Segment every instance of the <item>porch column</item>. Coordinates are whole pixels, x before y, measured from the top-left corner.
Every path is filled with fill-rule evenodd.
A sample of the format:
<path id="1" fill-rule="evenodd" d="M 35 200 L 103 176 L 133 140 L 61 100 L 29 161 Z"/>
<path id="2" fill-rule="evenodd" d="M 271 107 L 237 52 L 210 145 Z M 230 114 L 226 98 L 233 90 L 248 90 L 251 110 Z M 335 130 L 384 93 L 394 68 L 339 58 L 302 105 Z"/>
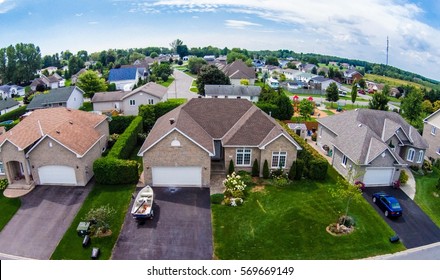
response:
<path id="1" fill-rule="evenodd" d="M 26 162 L 20 162 L 21 167 L 24 172 L 23 171 L 25 178 L 26 184 L 31 184 L 31 180 L 30 179 L 28 165 L 27 167 Z"/>
<path id="2" fill-rule="evenodd" d="M 5 166 L 6 168 L 5 172 L 6 174 L 7 179 L 9 183 L 10 184 L 14 183 L 13 182 L 11 174 L 11 162 L 7 162 Z"/>

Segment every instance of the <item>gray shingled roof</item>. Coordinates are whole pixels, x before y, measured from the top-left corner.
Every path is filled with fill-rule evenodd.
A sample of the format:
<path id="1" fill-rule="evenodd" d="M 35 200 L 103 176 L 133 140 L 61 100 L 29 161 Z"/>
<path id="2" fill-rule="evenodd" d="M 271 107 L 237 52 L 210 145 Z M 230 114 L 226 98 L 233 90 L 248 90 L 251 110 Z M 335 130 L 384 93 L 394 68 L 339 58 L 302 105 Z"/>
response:
<path id="1" fill-rule="evenodd" d="M 0 111 L 19 105 L 19 102 L 11 98 L 6 98 L 8 99 L 0 100 Z"/>
<path id="2" fill-rule="evenodd" d="M 103 92 L 99 92 L 95 93 L 91 101 L 95 103 L 100 102 L 121 101 L 137 93 L 142 92 L 161 99 L 164 97 L 167 92 L 167 88 L 161 85 L 151 82 L 150 82 L 132 91 L 128 92 L 123 91 Z"/>
<path id="3" fill-rule="evenodd" d="M 410 145 L 420 149 L 425 149 L 428 147 L 426 142 L 420 135 L 415 128 L 409 125 L 398 113 L 366 109 L 356 109 L 358 110 L 349 111 L 339 114 L 319 119 L 319 123 L 333 132 L 337 135 L 334 145 L 353 161 L 361 163 L 368 163 L 388 148 L 386 141 L 400 129 L 412 139 Z M 393 152 L 393 156 L 401 163 L 405 163 L 398 155 Z"/>
<path id="4" fill-rule="evenodd" d="M 254 68 L 252 67 L 247 66 L 242 60 L 238 59 L 236 60 L 230 64 L 228 64 L 221 69 L 225 74 L 227 76 L 232 79 L 255 79 L 256 75 Z"/>
<path id="5" fill-rule="evenodd" d="M 261 87 L 257 86 L 249 86 L 239 85 L 241 86 L 233 85 L 205 85 L 205 95 L 210 96 L 216 96 L 220 95 L 229 96 L 259 96 L 261 92 Z"/>
<path id="6" fill-rule="evenodd" d="M 27 107 L 27 110 L 33 110 L 38 109 L 45 108 L 50 104 L 60 103 L 64 103 L 68 100 L 75 89 L 76 87 L 79 91 L 83 91 L 77 87 L 73 86 L 68 86 L 70 87 L 65 87 L 53 89 L 48 92 L 49 93 L 44 94 L 44 93 L 35 95 L 32 100 Z"/>
<path id="7" fill-rule="evenodd" d="M 256 146 L 260 147 L 265 145 L 277 137 L 283 135 L 300 149 L 299 145 L 283 130 L 281 126 L 270 117 L 249 101 L 244 99 L 207 99 L 197 98 L 191 100 L 175 109 L 158 119 L 155 125 L 150 132 L 139 153 L 141 155 L 165 135 L 169 133 L 175 128 L 187 135 L 206 150 L 214 155 L 214 144 L 213 140 L 221 139 L 224 146 L 233 146 L 237 145 L 246 146 Z M 175 122 L 170 122 L 171 118 Z"/>

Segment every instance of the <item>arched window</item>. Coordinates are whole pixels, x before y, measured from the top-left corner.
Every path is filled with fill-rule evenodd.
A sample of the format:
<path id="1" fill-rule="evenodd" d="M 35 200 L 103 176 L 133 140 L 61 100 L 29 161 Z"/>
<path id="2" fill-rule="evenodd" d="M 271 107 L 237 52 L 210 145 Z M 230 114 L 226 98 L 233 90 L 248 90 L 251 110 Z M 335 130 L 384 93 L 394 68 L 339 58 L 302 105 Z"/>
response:
<path id="1" fill-rule="evenodd" d="M 418 154 L 417 163 L 421 163 L 423 162 L 424 154 L 424 153 L 421 149 Z"/>
<path id="2" fill-rule="evenodd" d="M 412 162 L 414 161 L 415 154 L 415 150 L 412 148 L 410 148 L 407 153 L 407 157 L 406 160 Z"/>

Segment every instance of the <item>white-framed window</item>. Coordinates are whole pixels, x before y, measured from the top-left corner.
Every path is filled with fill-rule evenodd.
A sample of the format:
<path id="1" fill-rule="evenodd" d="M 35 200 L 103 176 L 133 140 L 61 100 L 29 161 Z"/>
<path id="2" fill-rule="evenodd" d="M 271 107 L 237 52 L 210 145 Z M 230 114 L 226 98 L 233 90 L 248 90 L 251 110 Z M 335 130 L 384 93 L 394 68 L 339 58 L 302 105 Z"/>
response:
<path id="1" fill-rule="evenodd" d="M 437 150 L 437 154 L 439 154 L 440 156 L 440 147 L 438 147 Z"/>
<path id="2" fill-rule="evenodd" d="M 250 166 L 251 164 L 251 154 L 252 152 L 250 148 L 238 148 L 236 151 L 236 165 L 239 166 Z"/>
<path id="3" fill-rule="evenodd" d="M 272 152 L 272 160 L 271 167 L 274 168 L 285 168 L 286 166 L 287 156 L 287 152 L 283 152 L 279 151 L 280 152 Z"/>
<path id="4" fill-rule="evenodd" d="M 154 103 L 154 99 L 148 99 L 148 103 L 149 105 L 153 105 Z"/>
<path id="5" fill-rule="evenodd" d="M 342 158 L 341 165 L 345 167 L 346 167 L 347 161 L 348 159 L 346 155 L 343 155 Z"/>
<path id="6" fill-rule="evenodd" d="M 131 106 L 135 106 L 136 105 L 136 101 L 134 99 L 130 99 L 132 100 L 129 100 L 129 105 Z"/>
<path id="7" fill-rule="evenodd" d="M 421 150 L 418 152 L 417 163 L 419 163 L 423 162 L 424 154 L 425 153 Z"/>
<path id="8" fill-rule="evenodd" d="M 0 161 L 0 174 L 4 175 L 5 173 L 3 162 Z"/>
<path id="9" fill-rule="evenodd" d="M 434 126 L 432 126 L 431 129 L 431 133 L 432 135 L 436 135 L 436 130 L 438 129 Z"/>
<path id="10" fill-rule="evenodd" d="M 406 160 L 412 162 L 414 161 L 415 154 L 415 150 L 412 148 L 410 148 L 407 153 L 407 157 Z"/>

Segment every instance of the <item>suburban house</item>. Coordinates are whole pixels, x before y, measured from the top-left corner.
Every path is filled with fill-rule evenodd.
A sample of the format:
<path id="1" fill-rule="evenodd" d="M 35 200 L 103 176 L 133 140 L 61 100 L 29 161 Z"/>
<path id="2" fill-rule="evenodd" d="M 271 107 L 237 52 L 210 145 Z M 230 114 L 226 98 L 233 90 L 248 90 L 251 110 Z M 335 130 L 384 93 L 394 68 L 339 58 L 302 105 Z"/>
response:
<path id="1" fill-rule="evenodd" d="M 37 71 L 37 75 L 41 75 L 40 76 L 44 73 L 43 72 L 47 71 L 48 74 L 51 75 L 57 71 L 58 69 L 58 68 L 54 66 L 50 66 L 42 69 L 38 70 Z"/>
<path id="2" fill-rule="evenodd" d="M 246 99 L 252 102 L 258 102 L 258 99 L 261 92 L 261 86 L 231 85 L 205 85 L 205 98 L 225 98 L 242 99 Z"/>
<path id="3" fill-rule="evenodd" d="M 36 91 L 38 85 L 41 85 L 45 87 L 43 88 L 48 88 L 53 89 L 63 87 L 65 86 L 65 80 L 61 76 L 56 73 L 52 75 L 47 77 L 45 75 L 41 75 L 40 78 L 37 78 L 33 80 L 30 86 L 30 88 L 34 91 Z"/>
<path id="4" fill-rule="evenodd" d="M 6 98 L 11 98 L 15 96 L 24 96 L 25 94 L 25 88 L 17 85 L 11 85 L 7 84 L 5 85 L 1 85 L 0 88 L 0 94 L 1 98 L 5 99 Z"/>
<path id="5" fill-rule="evenodd" d="M 232 85 L 241 85 L 241 80 L 245 79 L 249 81 L 249 85 L 254 85 L 256 77 L 256 74 L 254 68 L 252 67 L 247 66 L 245 62 L 244 62 L 240 59 L 238 59 L 233 62 L 229 64 L 224 65 L 220 64 L 217 65 L 222 72 L 227 76 L 228 76 L 230 80 Z"/>
<path id="6" fill-rule="evenodd" d="M 85 68 L 80 69 L 76 74 L 75 74 L 71 76 L 71 84 L 76 84 L 78 80 L 79 76 L 87 71 Z"/>
<path id="7" fill-rule="evenodd" d="M 306 138 L 307 134 L 307 126 L 303 123 L 289 123 L 287 124 L 289 128 L 290 129 L 296 133 L 297 135 L 304 139 Z"/>
<path id="8" fill-rule="evenodd" d="M 271 77 L 267 79 L 266 80 L 266 84 L 270 85 L 268 86 L 274 89 L 278 89 L 280 87 L 280 83 L 279 83 L 278 79 L 275 79 Z"/>
<path id="9" fill-rule="evenodd" d="M 94 111 L 108 112 L 115 110 L 127 115 L 138 115 L 138 111 L 139 105 L 146 104 L 154 105 L 159 102 L 167 100 L 167 88 L 161 85 L 151 82 L 150 82 L 130 92 L 123 91 L 105 92 L 99 92 L 95 93 L 92 99 L 93 107 Z"/>
<path id="10" fill-rule="evenodd" d="M 32 112 L 14 127 L 10 130 L 0 135 L 0 175 L 7 179 L 10 185 L 29 189 L 36 185 L 60 185 L 85 186 L 93 176 L 93 162 L 100 157 L 106 147 L 109 130 L 107 117 L 87 112 L 59 107 L 55 108 L 37 110 Z"/>
<path id="11" fill-rule="evenodd" d="M 440 159 L 440 109 L 435 112 L 426 118 L 424 120 L 423 137 L 427 143 L 428 143 L 429 147 L 426 152 L 426 156 L 431 159 Z"/>
<path id="12" fill-rule="evenodd" d="M 58 88 L 50 90 L 48 93 L 42 93 L 36 94 L 28 105 L 26 110 L 32 110 L 48 108 L 55 107 L 64 107 L 72 109 L 79 109 L 83 105 L 84 99 L 84 93 L 79 87 L 73 86 Z"/>
<path id="13" fill-rule="evenodd" d="M 14 99 L 11 98 L 8 98 L 0 100 L 0 115 L 2 115 L 6 113 L 14 110 L 20 107 L 19 102 Z"/>
<path id="14" fill-rule="evenodd" d="M 336 83 L 336 84 L 339 90 L 341 88 L 341 84 L 332 79 L 327 78 L 320 76 L 318 76 L 311 79 L 310 78 L 309 84 L 311 88 L 324 91 L 329 87 L 331 83 Z"/>
<path id="15" fill-rule="evenodd" d="M 355 69 L 349 69 L 343 72 L 343 78 L 345 83 L 347 84 L 351 84 L 355 81 L 357 81 L 363 78 L 363 75 L 360 73 Z"/>
<path id="16" fill-rule="evenodd" d="M 143 74 L 136 68 L 118 68 L 116 69 L 111 69 L 109 73 L 108 80 L 109 83 L 113 83 L 116 85 L 116 89 L 119 90 L 128 91 L 132 90 L 134 86 L 139 81 L 139 77 L 143 79 Z"/>
<path id="17" fill-rule="evenodd" d="M 318 67 L 318 66 L 314 64 L 300 64 L 298 68 L 303 72 L 310 73 L 315 68 L 317 71 Z"/>
<path id="18" fill-rule="evenodd" d="M 319 119 L 317 145 L 332 158 L 332 164 L 340 174 L 347 177 L 350 170 L 361 175 L 356 179 L 364 182 L 366 186 L 390 186 L 398 179 L 402 168 L 413 165 L 422 166 L 426 149 L 428 145 L 415 128 L 409 125 L 398 113 L 366 109 L 357 109 L 339 114 Z"/>
<path id="19" fill-rule="evenodd" d="M 150 132 L 137 155 L 143 157 L 143 171 L 145 184 L 156 186 L 198 186 L 209 187 L 212 166 L 216 168 L 220 166 L 224 172 L 232 159 L 236 170 L 242 170 L 251 171 L 254 160 L 258 161 L 261 173 L 266 159 L 270 169 L 289 168 L 297 156 L 297 151 L 302 149 L 289 134 L 273 119 L 250 102 L 244 99 L 194 98 L 159 118 Z"/>

